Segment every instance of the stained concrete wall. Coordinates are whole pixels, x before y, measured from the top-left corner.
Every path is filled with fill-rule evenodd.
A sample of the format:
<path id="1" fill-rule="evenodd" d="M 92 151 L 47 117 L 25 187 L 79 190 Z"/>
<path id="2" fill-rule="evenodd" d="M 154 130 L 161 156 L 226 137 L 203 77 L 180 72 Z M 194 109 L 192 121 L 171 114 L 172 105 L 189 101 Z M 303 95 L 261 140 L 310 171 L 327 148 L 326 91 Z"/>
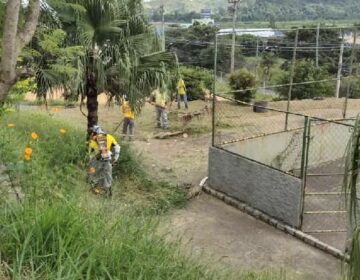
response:
<path id="1" fill-rule="evenodd" d="M 255 162 L 215 147 L 211 147 L 209 151 L 209 186 L 214 189 L 224 193 L 266 213 L 271 216 L 280 220 L 294 227 L 299 227 L 300 223 L 302 196 L 302 188 L 301 180 L 274 169 Z"/>

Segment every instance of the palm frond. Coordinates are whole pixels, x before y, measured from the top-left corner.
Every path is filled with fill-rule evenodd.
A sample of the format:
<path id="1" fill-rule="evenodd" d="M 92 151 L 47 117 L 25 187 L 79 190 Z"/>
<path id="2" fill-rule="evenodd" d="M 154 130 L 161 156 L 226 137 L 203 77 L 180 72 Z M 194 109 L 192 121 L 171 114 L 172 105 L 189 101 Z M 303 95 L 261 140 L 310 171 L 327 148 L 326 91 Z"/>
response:
<path id="1" fill-rule="evenodd" d="M 357 228 L 354 232 L 353 236 L 352 237 L 351 245 L 349 249 L 350 256 L 349 263 L 347 267 L 347 279 L 350 280 L 359 280 L 360 270 L 360 228 Z"/>
<path id="2" fill-rule="evenodd" d="M 360 224 L 358 218 L 359 213 L 358 196 L 358 181 L 360 169 L 360 150 L 359 152 L 360 144 L 360 116 L 358 115 L 356 120 L 351 138 L 349 140 L 346 151 L 345 172 L 343 183 L 343 192 L 345 196 L 345 201 L 346 209 L 348 209 L 349 222 L 349 226 L 348 228 L 350 236 L 352 237 L 350 247 L 347 248 L 350 256 L 349 263 L 347 267 L 347 279 L 351 280 L 355 280 L 359 279 L 360 271 Z"/>
<path id="3" fill-rule="evenodd" d="M 360 144 L 360 117 L 358 116 L 356 120 L 353 133 L 349 141 L 346 149 L 345 172 L 343 183 L 343 191 L 345 195 L 345 200 L 347 208 L 349 211 L 349 217 L 351 224 L 357 224 L 358 205 L 357 184 L 360 168 L 359 162 L 360 156 L 359 148 Z"/>

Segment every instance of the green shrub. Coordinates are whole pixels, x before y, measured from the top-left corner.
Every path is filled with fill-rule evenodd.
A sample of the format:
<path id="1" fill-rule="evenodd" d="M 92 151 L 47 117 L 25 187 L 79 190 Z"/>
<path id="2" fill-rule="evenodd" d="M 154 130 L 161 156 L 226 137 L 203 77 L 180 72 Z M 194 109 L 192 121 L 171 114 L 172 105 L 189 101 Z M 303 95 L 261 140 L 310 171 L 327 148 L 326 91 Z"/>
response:
<path id="1" fill-rule="evenodd" d="M 195 100 L 202 99 L 203 97 L 203 91 L 205 88 L 210 89 L 212 86 L 212 81 L 213 79 L 210 71 L 202 68 L 188 67 L 180 67 L 180 69 L 179 70 L 185 82 L 187 90 L 187 95 L 189 100 Z"/>
<path id="2" fill-rule="evenodd" d="M 232 89 L 235 91 L 241 90 L 241 91 L 233 93 L 236 100 L 247 102 L 250 102 L 256 92 L 255 90 L 247 90 L 254 88 L 256 84 L 256 80 L 254 75 L 244 68 L 243 68 L 232 73 L 229 78 L 229 82 Z"/>
<path id="3" fill-rule="evenodd" d="M 315 97 L 333 96 L 335 92 L 335 84 L 330 81 L 315 83 L 308 84 L 294 85 L 292 89 L 292 94 L 291 99 L 309 99 Z M 305 81 L 314 81 L 330 79 L 330 76 L 326 69 L 322 67 L 317 68 L 314 63 L 314 62 L 310 60 L 303 59 L 296 62 L 293 83 L 301 83 Z M 279 76 L 278 84 L 289 84 L 290 78 L 290 72 L 288 71 Z M 287 98 L 289 90 L 289 86 L 277 87 L 276 90 L 279 94 L 285 98 Z"/>
<path id="4" fill-rule="evenodd" d="M 30 78 L 23 80 L 17 82 L 11 89 L 3 104 L 0 105 L 0 116 L 12 110 L 14 106 L 18 105 L 25 97 L 26 93 L 33 91 L 36 89 L 36 85 L 34 81 L 34 79 Z"/>
<path id="5" fill-rule="evenodd" d="M 340 91 L 340 95 L 341 97 L 345 97 L 347 93 L 347 89 L 349 85 L 349 98 L 358 99 L 360 98 L 360 80 L 358 79 L 353 79 L 347 80 L 349 79 L 346 79 L 342 80 Z"/>

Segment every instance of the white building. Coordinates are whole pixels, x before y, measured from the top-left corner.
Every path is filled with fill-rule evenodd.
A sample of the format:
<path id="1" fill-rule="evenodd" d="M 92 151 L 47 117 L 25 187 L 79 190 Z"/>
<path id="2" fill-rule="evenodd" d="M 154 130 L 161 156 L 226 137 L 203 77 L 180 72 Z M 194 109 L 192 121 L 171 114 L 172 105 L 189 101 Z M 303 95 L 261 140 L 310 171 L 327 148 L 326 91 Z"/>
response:
<path id="1" fill-rule="evenodd" d="M 283 37 L 284 33 L 280 31 L 270 28 L 264 28 L 258 29 L 254 28 L 252 29 L 235 29 L 236 33 L 238 36 L 245 35 L 252 35 L 256 37 L 267 38 L 276 38 Z M 219 35 L 228 35 L 233 33 L 233 29 L 232 28 L 229 28 L 225 29 L 220 29 L 219 31 Z"/>

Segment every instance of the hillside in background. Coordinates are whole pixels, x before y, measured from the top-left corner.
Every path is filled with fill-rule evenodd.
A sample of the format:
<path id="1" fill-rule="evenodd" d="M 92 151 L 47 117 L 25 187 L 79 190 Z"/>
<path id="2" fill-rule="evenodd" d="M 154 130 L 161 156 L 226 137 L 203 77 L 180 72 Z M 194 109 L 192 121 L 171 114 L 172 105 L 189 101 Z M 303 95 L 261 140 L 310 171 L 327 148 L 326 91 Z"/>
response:
<path id="1" fill-rule="evenodd" d="M 187 1 L 181 0 L 152 0 L 148 1 L 145 1 L 145 5 L 144 5 L 146 9 L 154 9 L 158 8 L 162 3 L 166 6 L 166 10 L 171 13 L 176 11 L 183 12 L 199 12 L 203 8 L 210 8 L 216 10 L 217 10 L 222 7 L 226 8 L 227 4 L 227 0 L 185 0 Z"/>
<path id="2" fill-rule="evenodd" d="M 276 20 L 326 19 L 351 19 L 358 18 L 360 11 L 360 1 L 356 0 L 241 0 L 239 15 L 241 19 L 246 21 L 259 20 L 268 20 L 273 17 Z M 161 4 L 165 5 L 166 13 L 171 14 L 176 13 L 181 14 L 193 12 L 199 13 L 202 8 L 211 8 L 215 16 L 221 19 L 225 19 L 229 16 L 227 11 L 228 5 L 228 0 L 144 0 L 145 8 L 149 15 L 158 9 Z"/>

